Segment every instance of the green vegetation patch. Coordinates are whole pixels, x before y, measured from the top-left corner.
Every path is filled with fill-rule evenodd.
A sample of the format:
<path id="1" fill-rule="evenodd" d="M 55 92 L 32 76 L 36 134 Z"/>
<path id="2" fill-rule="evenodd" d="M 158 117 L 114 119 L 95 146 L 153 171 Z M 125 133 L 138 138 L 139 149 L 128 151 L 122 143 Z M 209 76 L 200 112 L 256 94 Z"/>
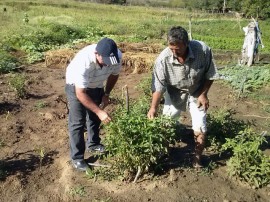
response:
<path id="1" fill-rule="evenodd" d="M 266 131 L 260 134 L 257 134 L 249 128 L 247 128 L 244 130 L 239 132 L 239 134 L 233 139 L 227 139 L 226 143 L 221 146 L 224 151 L 231 150 L 233 155 L 227 163 L 228 167 L 228 171 L 230 176 L 234 176 L 241 179 L 241 180 L 245 181 L 250 185 L 257 188 L 264 186 L 270 183 L 270 157 L 266 155 L 262 152 L 261 147 L 262 143 L 266 142 L 267 143 L 265 135 L 266 135 Z"/>
<path id="2" fill-rule="evenodd" d="M 15 71 L 17 67 L 18 61 L 16 58 L 7 52 L 2 50 L 0 50 L 0 74 L 7 73 L 9 73 Z"/>
<path id="3" fill-rule="evenodd" d="M 144 109 L 149 108 L 148 103 L 146 108 L 140 106 L 148 102 L 142 101 L 143 102 L 138 102 L 130 109 L 129 113 L 122 109 L 117 110 L 115 117 L 113 122 L 106 126 L 106 141 L 107 149 L 111 158 L 113 166 L 117 171 L 117 172 L 122 174 L 126 172 L 133 174 L 140 170 L 142 173 L 148 171 L 151 166 L 155 165 L 159 162 L 160 158 L 167 154 L 168 154 L 168 145 L 173 141 L 175 134 L 175 122 L 172 120 L 164 117 L 160 117 L 152 120 L 149 120 L 144 112 Z"/>
<path id="4" fill-rule="evenodd" d="M 242 66 L 236 65 L 236 66 L 224 68 L 220 72 L 224 77 L 227 83 L 229 83 L 233 88 L 236 92 L 238 92 L 239 96 L 250 93 L 256 90 L 261 88 L 262 86 L 269 85 L 270 81 L 270 65 L 260 66 L 251 66 L 253 67 Z"/>

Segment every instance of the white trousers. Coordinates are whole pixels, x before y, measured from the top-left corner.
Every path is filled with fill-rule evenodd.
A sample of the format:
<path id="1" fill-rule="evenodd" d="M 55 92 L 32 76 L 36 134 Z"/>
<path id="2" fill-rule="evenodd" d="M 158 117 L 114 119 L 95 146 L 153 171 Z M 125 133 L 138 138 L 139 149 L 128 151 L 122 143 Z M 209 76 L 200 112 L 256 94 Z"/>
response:
<path id="1" fill-rule="evenodd" d="M 197 103 L 192 100 L 189 99 L 188 102 L 189 109 L 192 121 L 192 128 L 195 132 L 199 132 L 206 133 L 207 129 L 206 124 L 206 111 L 205 113 L 204 109 L 200 108 L 197 107 Z M 173 106 L 169 95 L 166 90 L 164 95 L 165 101 L 163 111 L 163 115 L 168 116 L 169 116 L 175 119 L 179 119 L 180 117 L 181 111 L 177 109 Z"/>

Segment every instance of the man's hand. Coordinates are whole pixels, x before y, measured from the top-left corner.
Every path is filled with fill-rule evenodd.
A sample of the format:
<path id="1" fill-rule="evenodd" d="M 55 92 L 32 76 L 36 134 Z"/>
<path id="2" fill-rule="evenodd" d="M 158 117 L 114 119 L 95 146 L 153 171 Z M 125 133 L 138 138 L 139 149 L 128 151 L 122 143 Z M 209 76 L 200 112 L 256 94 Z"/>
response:
<path id="1" fill-rule="evenodd" d="M 201 94 L 198 98 L 197 102 L 197 106 L 198 108 L 203 107 L 204 111 L 207 111 L 209 107 L 209 101 L 207 97 L 207 95 L 203 94 Z"/>
<path id="2" fill-rule="evenodd" d="M 154 118 L 156 115 L 156 109 L 151 107 L 148 112 L 147 117 L 150 119 L 154 119 Z"/>
<path id="3" fill-rule="evenodd" d="M 106 124 L 110 122 L 111 120 L 111 118 L 107 112 L 103 110 L 99 110 L 97 114 L 97 115 L 102 122 Z"/>
<path id="4" fill-rule="evenodd" d="M 111 120 L 111 118 L 106 111 L 105 111 L 95 104 L 91 98 L 86 94 L 86 89 L 82 88 L 76 88 L 76 95 L 80 102 L 87 108 L 96 114 L 102 122 L 106 124 L 110 122 Z M 107 105 L 106 106 L 108 105 L 108 95 L 106 99 L 105 96 L 103 96 L 102 101 L 106 102 Z M 103 109 L 105 107 L 105 103 L 104 102 L 104 106 Z"/>
<path id="5" fill-rule="evenodd" d="M 152 96 L 152 101 L 151 106 L 147 115 L 148 118 L 150 119 L 154 119 L 157 114 L 157 110 L 159 105 L 162 94 L 161 92 L 154 92 Z"/>

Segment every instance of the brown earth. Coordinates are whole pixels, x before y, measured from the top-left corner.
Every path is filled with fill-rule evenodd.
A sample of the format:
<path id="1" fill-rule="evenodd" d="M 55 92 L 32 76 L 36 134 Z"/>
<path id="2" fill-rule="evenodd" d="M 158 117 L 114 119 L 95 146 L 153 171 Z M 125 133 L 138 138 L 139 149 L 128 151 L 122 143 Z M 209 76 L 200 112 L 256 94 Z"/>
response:
<path id="1" fill-rule="evenodd" d="M 154 175 L 146 175 L 140 178 L 136 183 L 120 181 L 121 180 L 106 181 L 99 179 L 90 179 L 83 173 L 76 172 L 69 163 L 69 146 L 67 126 L 67 112 L 64 89 L 65 81 L 65 69 L 60 67 L 56 68 L 52 65 L 47 68 L 44 62 L 22 68 L 21 72 L 27 75 L 27 97 L 23 99 L 16 98 L 16 93 L 9 87 L 8 82 L 10 74 L 0 75 L 0 138 L 2 146 L 0 152 L 0 169 L 5 171 L 0 180 L 0 201 L 114 201 L 202 201 L 206 202 L 217 201 L 270 201 L 270 186 L 259 189 L 253 189 L 244 183 L 227 177 L 225 161 L 216 157 L 207 151 L 204 159 L 206 166 L 212 160 L 219 166 L 211 172 L 197 172 L 190 167 L 190 160 L 192 153 L 189 143 L 177 142 L 171 149 L 171 156 L 168 164 L 161 173 Z M 248 99 L 236 99 L 231 89 L 215 81 L 209 93 L 212 111 L 222 107 L 235 110 L 235 117 L 242 120 L 253 122 L 258 131 L 269 130 L 269 113 L 263 110 L 263 106 L 270 105 L 269 100 L 264 103 Z M 120 95 L 123 86 L 128 85 L 130 97 L 135 99 L 141 94 L 135 87 L 144 77 L 149 76 L 149 71 L 144 71 L 143 60 L 146 68 L 150 66 L 147 57 L 151 57 L 161 49 L 155 46 L 146 48 L 141 44 L 134 45 L 122 44 L 121 48 L 129 51 L 129 56 L 125 61 L 123 70 L 114 92 L 114 96 Z M 218 62 L 222 64 L 231 62 L 232 54 L 223 53 Z M 186 125 L 190 124 L 189 114 L 184 113 L 182 119 Z M 265 88 L 262 93 L 269 97 L 269 88 Z M 93 155 L 87 153 L 86 158 L 93 159 Z M 135 72 L 135 63 L 140 64 Z M 136 61 L 136 56 L 140 57 L 140 61 Z M 64 64 L 69 61 L 59 60 Z"/>

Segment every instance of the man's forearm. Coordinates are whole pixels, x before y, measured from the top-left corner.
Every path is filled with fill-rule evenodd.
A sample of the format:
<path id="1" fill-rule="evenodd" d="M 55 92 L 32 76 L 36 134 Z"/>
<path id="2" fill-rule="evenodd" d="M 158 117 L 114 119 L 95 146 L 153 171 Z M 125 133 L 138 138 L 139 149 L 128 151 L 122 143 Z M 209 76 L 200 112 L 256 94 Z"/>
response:
<path id="1" fill-rule="evenodd" d="M 213 82 L 213 80 L 206 80 L 202 89 L 200 95 L 205 94 L 203 95 L 207 95 L 208 92 Z"/>
<path id="2" fill-rule="evenodd" d="M 152 99 L 151 108 L 157 109 L 159 105 L 162 95 L 162 93 L 160 92 L 154 92 L 152 96 Z"/>
<path id="3" fill-rule="evenodd" d="M 119 75 L 110 75 L 107 80 L 105 90 L 105 94 L 110 94 L 110 93 L 114 87 L 118 79 Z"/>
<path id="4" fill-rule="evenodd" d="M 76 88 L 76 95 L 79 101 L 87 108 L 93 112 L 96 113 L 100 110 L 101 110 L 90 97 L 86 94 L 85 89 Z"/>

